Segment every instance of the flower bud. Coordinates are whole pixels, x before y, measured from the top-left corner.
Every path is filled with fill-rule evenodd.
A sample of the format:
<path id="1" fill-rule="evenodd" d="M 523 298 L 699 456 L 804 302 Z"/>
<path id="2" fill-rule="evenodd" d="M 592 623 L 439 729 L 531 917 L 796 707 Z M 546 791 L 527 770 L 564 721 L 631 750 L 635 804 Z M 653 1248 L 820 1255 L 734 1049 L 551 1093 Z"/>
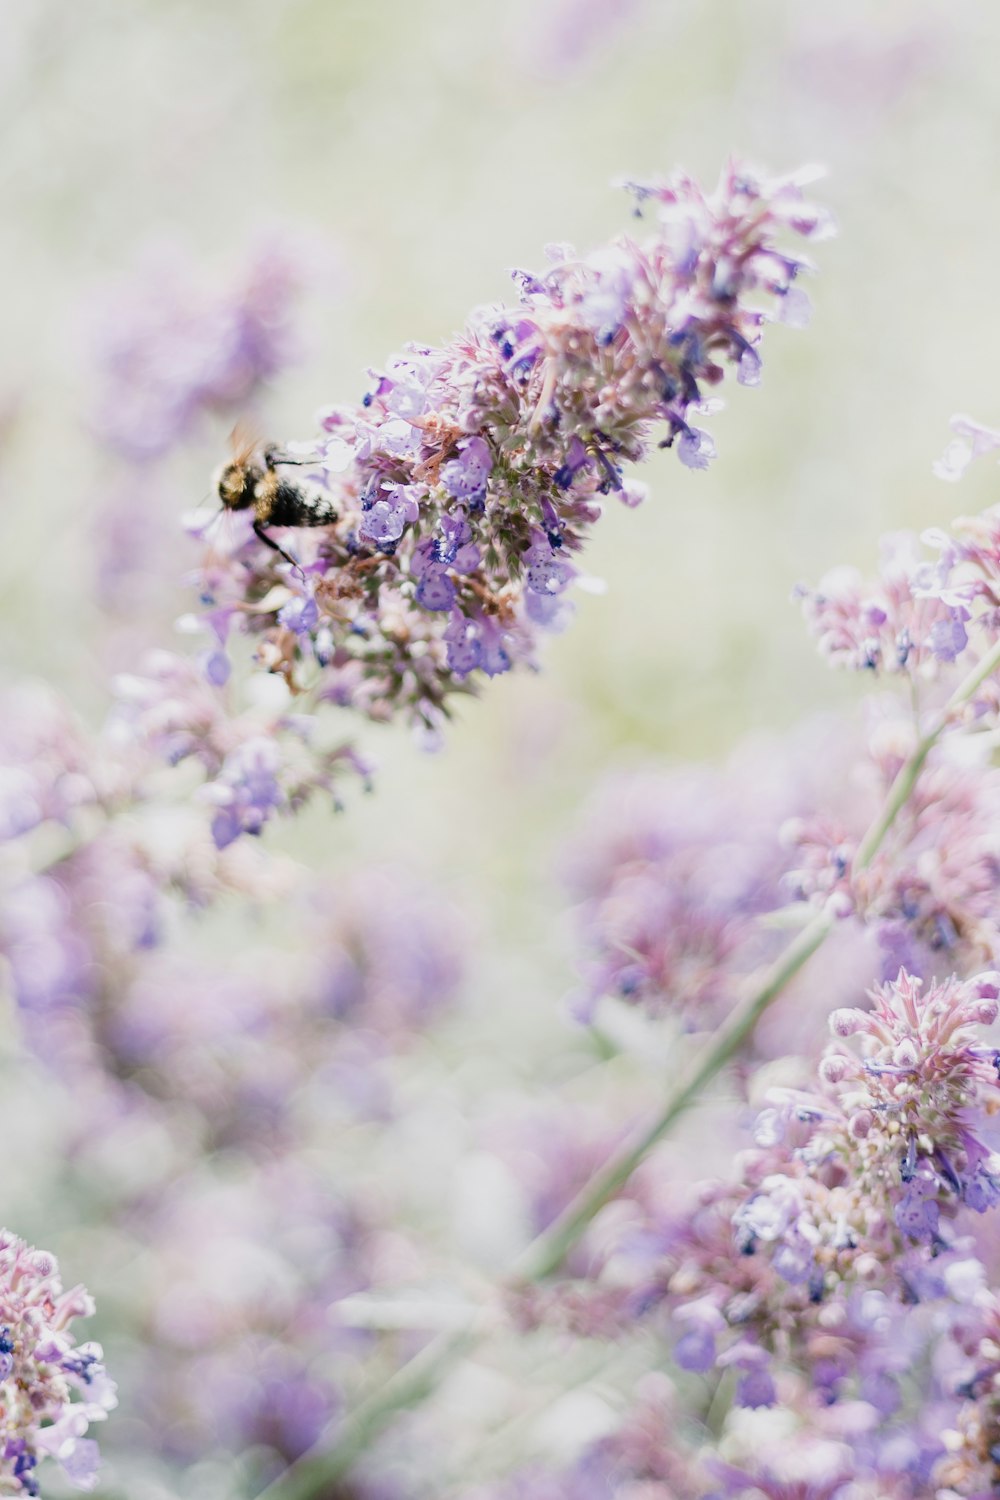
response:
<path id="1" fill-rule="evenodd" d="M 919 1060 L 919 1054 L 913 1039 L 908 1037 L 903 1039 L 898 1043 L 893 1052 L 893 1061 L 896 1066 L 909 1070 L 916 1068 Z"/>
<path id="2" fill-rule="evenodd" d="M 868 1029 L 868 1022 L 865 1013 L 855 1009 L 841 1008 L 834 1011 L 829 1018 L 830 1031 L 836 1036 L 847 1037 Z"/>

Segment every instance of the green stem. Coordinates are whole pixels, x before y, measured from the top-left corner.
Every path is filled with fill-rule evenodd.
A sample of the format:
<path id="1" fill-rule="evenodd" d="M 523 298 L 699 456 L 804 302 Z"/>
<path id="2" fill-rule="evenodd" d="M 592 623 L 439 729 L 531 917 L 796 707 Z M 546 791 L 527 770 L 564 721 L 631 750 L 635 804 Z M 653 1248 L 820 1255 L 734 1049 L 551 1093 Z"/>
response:
<path id="1" fill-rule="evenodd" d="M 898 773 L 881 811 L 860 843 L 854 862 L 854 869 L 864 870 L 871 862 L 896 818 L 910 797 L 929 754 L 958 709 L 964 706 L 988 677 L 1000 668 L 1000 640 L 967 676 L 952 695 L 934 726 L 921 737 L 913 753 Z"/>
<path id="2" fill-rule="evenodd" d="M 529 1245 L 511 1270 L 514 1281 L 536 1281 L 554 1273 L 597 1214 L 625 1182 L 649 1152 L 749 1038 L 762 1014 L 825 941 L 836 920 L 825 910 L 812 919 L 771 966 L 758 986 L 733 1010 L 708 1043 L 695 1056 L 655 1116 L 604 1165 L 553 1224 Z M 398 1411 L 428 1397 L 453 1361 L 471 1351 L 482 1335 L 472 1331 L 439 1336 L 343 1421 L 333 1448 L 298 1461 L 265 1490 L 259 1500 L 316 1500 L 326 1486 L 344 1476 Z M 854 863 L 855 869 L 867 869 L 911 795 L 929 754 L 957 710 L 966 704 L 985 680 L 1000 668 L 1000 641 L 958 686 L 934 725 L 920 739 L 891 786 L 883 807 L 860 842 Z"/>
<path id="3" fill-rule="evenodd" d="M 598 1171 L 568 1208 L 527 1249 L 512 1268 L 515 1280 L 532 1281 L 551 1275 L 584 1232 L 595 1215 L 615 1194 L 650 1151 L 694 1102 L 704 1087 L 744 1045 L 764 1011 L 824 941 L 835 920 L 825 912 L 818 914 L 788 946 L 757 989 L 744 1002 L 733 1009 L 708 1044 L 700 1049 L 671 1091 L 659 1112 Z"/>
<path id="4" fill-rule="evenodd" d="M 260 1494 L 259 1500 L 312 1500 L 319 1495 L 332 1494 L 336 1485 L 364 1455 L 391 1418 L 399 1411 L 420 1403 L 436 1388 L 441 1377 L 453 1363 L 471 1350 L 481 1336 L 473 1330 L 439 1335 L 386 1381 L 379 1391 L 360 1403 L 339 1428 L 335 1448 L 306 1455 L 285 1471 Z"/>

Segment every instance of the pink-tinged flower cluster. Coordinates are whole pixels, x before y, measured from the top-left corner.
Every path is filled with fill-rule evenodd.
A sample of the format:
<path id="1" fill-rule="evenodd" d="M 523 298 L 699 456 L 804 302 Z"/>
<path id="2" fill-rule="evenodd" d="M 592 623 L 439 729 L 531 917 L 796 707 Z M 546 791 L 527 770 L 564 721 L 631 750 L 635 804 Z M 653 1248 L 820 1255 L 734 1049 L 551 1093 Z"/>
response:
<path id="1" fill-rule="evenodd" d="M 941 1253 L 954 1241 L 953 1222 L 963 1207 L 981 1214 L 1000 1203 L 1000 1158 L 992 1151 L 990 1117 L 1000 1104 L 996 1049 L 982 1044 L 978 1033 L 997 1018 L 998 975 L 989 973 L 968 981 L 951 980 L 921 993 L 921 982 L 901 971 L 896 982 L 872 992 L 873 1008 L 835 1010 L 830 1023 L 835 1037 L 858 1037 L 857 1051 L 832 1046 L 821 1064 L 821 1088 L 814 1095 L 782 1090 L 757 1122 L 758 1152 L 750 1158 L 748 1176 L 756 1188 L 733 1217 L 738 1244 L 745 1256 L 762 1255 L 789 1286 L 807 1286 L 811 1300 L 819 1303 L 843 1285 L 891 1286 L 897 1277 L 906 1282 L 906 1251 L 920 1245 Z"/>
<path id="2" fill-rule="evenodd" d="M 63 1291 L 55 1258 L 2 1230 L 0 1234 L 0 1494 L 38 1496 L 38 1466 L 46 1458 L 57 1460 L 71 1485 L 85 1491 L 96 1486 L 99 1461 L 98 1444 L 86 1436 L 90 1423 L 104 1419 L 116 1403 L 115 1388 L 103 1368 L 101 1347 L 94 1343 L 76 1344 L 71 1326 L 75 1319 L 92 1314 L 93 1302 L 81 1286 Z"/>
<path id="3" fill-rule="evenodd" d="M 151 252 L 132 279 L 108 288 L 89 313 L 93 385 L 91 424 L 96 436 L 131 462 L 156 460 L 191 433 L 205 413 L 241 413 L 264 383 L 295 360 L 299 351 L 291 322 L 296 304 L 314 273 L 315 251 L 287 236 L 271 235 L 250 252 L 244 264 L 223 277 L 212 279 L 176 248 Z"/>
<path id="4" fill-rule="evenodd" d="M 698 1187 L 692 1206 L 682 1211 L 641 1208 L 642 1233 L 636 1233 L 635 1206 L 658 1201 L 653 1182 L 627 1191 L 633 1206 L 617 1238 L 592 1265 L 591 1299 L 640 1319 L 667 1312 L 676 1365 L 692 1373 L 733 1372 L 735 1404 L 752 1409 L 786 1403 L 786 1383 L 796 1372 L 821 1408 L 862 1402 L 865 1431 L 875 1432 L 902 1408 L 904 1383 L 920 1349 L 936 1336 L 934 1320 L 913 1316 L 924 1304 L 963 1309 L 977 1298 L 985 1275 L 964 1234 L 1000 1202 L 1000 1157 L 993 1151 L 994 1117 L 1000 1107 L 997 1048 L 986 1045 L 979 1034 L 996 1019 L 1000 979 L 995 973 L 927 988 L 903 972 L 895 983 L 872 992 L 872 1009 L 835 1010 L 830 1024 L 837 1038 L 856 1037 L 854 1049 L 834 1043 L 823 1059 L 816 1089 L 774 1088 L 755 1126 L 755 1146 L 741 1155 L 734 1180 Z M 602 1258 L 614 1271 L 609 1281 L 600 1268 Z"/>
<path id="5" fill-rule="evenodd" d="M 327 409 L 316 444 L 293 446 L 297 477 L 325 487 L 339 520 L 284 537 L 301 564 L 294 569 L 255 537 L 245 514 L 215 529 L 200 583 L 213 631 L 227 617 L 255 636 L 260 663 L 297 686 L 381 720 L 401 711 L 432 732 L 438 729 L 450 694 L 532 659 L 538 630 L 559 628 L 569 614 L 568 591 L 579 575 L 576 558 L 606 496 L 634 506 L 642 496 L 623 468 L 642 459 L 652 441 L 675 448 L 682 464 L 702 469 L 716 451 L 700 421 L 728 367 L 744 385 L 758 382 L 762 326 L 771 317 L 801 323 L 807 302 L 796 280 L 806 263 L 783 247 L 788 236 L 817 237 L 828 229 L 827 218 L 803 199 L 801 177 L 769 181 L 731 165 L 711 196 L 682 174 L 662 185 L 634 186 L 637 211 L 652 222 L 643 238 L 624 237 L 589 257 L 553 246 L 546 272 L 518 272 L 519 304 L 479 308 L 460 337 L 441 348 L 411 345 L 375 374 L 362 404 Z"/>
<path id="6" fill-rule="evenodd" d="M 772 1173 L 751 1157 L 745 1182 L 702 1186 L 691 1209 L 664 1224 L 651 1239 L 660 1257 L 650 1262 L 645 1305 L 668 1311 L 674 1361 L 680 1368 L 696 1374 L 731 1372 L 736 1406 L 754 1409 L 779 1404 L 779 1386 L 788 1367 L 802 1372 L 811 1392 L 823 1404 L 864 1401 L 869 1425 L 892 1414 L 900 1404 L 899 1382 L 914 1348 L 902 1303 L 861 1276 L 850 1282 L 838 1276 L 858 1244 L 844 1204 L 831 1200 L 828 1186 L 772 1155 Z M 794 1117 L 802 1140 L 812 1124 L 812 1104 L 802 1103 Z M 758 1188 L 748 1201 L 746 1182 Z"/>
<path id="7" fill-rule="evenodd" d="M 830 1023 L 836 1038 L 857 1037 L 858 1052 L 830 1050 L 822 1063 L 822 1075 L 841 1109 L 852 1144 L 837 1142 L 846 1166 L 868 1195 L 868 1204 L 888 1204 L 895 1224 L 910 1241 L 938 1243 L 943 1218 L 952 1219 L 963 1204 L 980 1214 L 1000 1204 L 1000 1157 L 991 1149 L 989 1117 L 1000 1107 L 999 1050 L 982 1044 L 980 1032 L 997 1019 L 1000 975 L 990 972 L 966 981 L 950 980 L 922 991 L 921 982 L 901 971 L 896 982 L 872 992 L 872 1010 L 835 1010 Z"/>
<path id="8" fill-rule="evenodd" d="M 827 574 L 815 589 L 798 588 L 806 621 L 820 648 L 832 665 L 881 674 L 906 674 L 919 680 L 933 678 L 965 653 L 969 645 L 969 612 L 961 602 L 949 603 L 940 593 L 946 581 L 941 567 L 923 553 L 917 537 L 901 533 L 884 540 L 879 574 L 869 580 L 854 568 L 840 567 Z"/>
<path id="9" fill-rule="evenodd" d="M 914 749 L 917 737 L 912 722 L 895 713 L 886 713 L 872 729 L 865 752 L 854 764 L 849 795 L 841 795 L 835 808 L 792 818 L 781 831 L 791 855 L 785 888 L 797 898 L 833 905 L 839 916 L 856 918 L 876 933 L 883 955 L 883 978 L 893 977 L 901 966 L 924 977 L 973 972 L 1000 959 L 1000 773 L 990 762 L 990 750 L 983 739 L 948 736 L 932 751 L 902 814 L 864 870 L 857 867 L 857 849 L 873 816 Z"/>
<path id="10" fill-rule="evenodd" d="M 188 760 L 197 763 L 205 779 L 197 795 L 206 807 L 215 846 L 223 850 L 243 835 L 258 835 L 276 815 L 294 813 L 318 794 L 325 794 L 336 805 L 336 784 L 346 770 L 368 777 L 366 768 L 349 745 L 321 746 L 312 719 L 304 713 L 237 710 L 226 695 L 231 663 L 221 648 L 206 652 L 200 661 L 164 651 L 150 653 L 137 673 L 122 675 L 116 680 L 116 736 L 123 753 L 137 752 L 172 765 Z"/>
<path id="11" fill-rule="evenodd" d="M 915 696 L 923 684 L 939 681 L 947 687 L 971 669 L 1000 639 L 1000 507 L 994 507 L 974 517 L 957 519 L 949 530 L 931 529 L 920 540 L 907 533 L 885 539 L 879 575 L 867 580 L 853 568 L 837 568 L 814 589 L 797 588 L 808 626 L 830 664 L 881 674 L 903 674 L 910 679 Z M 952 423 L 959 435 L 935 470 L 941 477 L 957 480 L 973 458 L 1000 445 L 1000 435 L 965 418 L 956 418 Z M 971 696 L 969 712 L 974 720 L 996 721 L 999 691 L 994 673 Z"/>
<path id="12" fill-rule="evenodd" d="M 577 902 L 585 951 L 584 988 L 576 1008 L 588 1018 L 600 996 L 609 995 L 657 1014 L 678 1014 L 694 1029 L 709 1029 L 728 1011 L 738 983 L 788 941 L 780 929 L 759 919 L 788 903 L 783 881 L 789 860 L 778 833 L 793 815 L 814 805 L 815 731 L 787 747 L 764 741 L 742 745 L 725 768 L 690 767 L 613 777 L 601 788 L 566 859 L 568 885 Z M 829 742 L 830 726 L 819 727 L 824 747 Z"/>

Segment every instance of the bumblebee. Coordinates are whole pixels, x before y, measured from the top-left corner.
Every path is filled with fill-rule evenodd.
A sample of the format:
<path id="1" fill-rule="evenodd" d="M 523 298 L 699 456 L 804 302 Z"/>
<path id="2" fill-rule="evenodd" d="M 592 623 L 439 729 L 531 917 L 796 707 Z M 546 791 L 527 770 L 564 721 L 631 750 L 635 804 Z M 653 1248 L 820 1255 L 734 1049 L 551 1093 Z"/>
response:
<path id="1" fill-rule="evenodd" d="M 235 511 L 252 509 L 254 514 L 253 529 L 259 539 L 295 566 L 296 562 L 266 531 L 266 527 L 308 527 L 330 525 L 338 519 L 338 513 L 330 500 L 320 494 L 311 492 L 278 471 L 283 468 L 314 461 L 291 457 L 272 445 L 262 445 L 257 438 L 235 428 L 231 438 L 232 456 L 219 472 L 216 484 L 218 494 L 224 508 Z"/>

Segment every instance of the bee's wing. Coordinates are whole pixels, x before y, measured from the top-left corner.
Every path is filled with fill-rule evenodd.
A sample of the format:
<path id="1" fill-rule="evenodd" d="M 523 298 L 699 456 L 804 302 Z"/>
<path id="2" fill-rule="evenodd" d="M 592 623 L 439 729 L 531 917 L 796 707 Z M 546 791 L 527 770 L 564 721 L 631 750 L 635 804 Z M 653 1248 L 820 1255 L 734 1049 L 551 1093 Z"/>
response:
<path id="1" fill-rule="evenodd" d="M 255 425 L 245 418 L 241 418 L 234 426 L 229 435 L 231 462 L 241 465 L 249 463 L 252 458 L 263 446 L 263 438 Z"/>
<path id="2" fill-rule="evenodd" d="M 207 548 L 209 557 L 221 561 L 226 560 L 236 553 L 246 544 L 250 534 L 250 512 L 237 513 L 223 509 L 214 513 L 201 532 L 201 539 Z"/>

